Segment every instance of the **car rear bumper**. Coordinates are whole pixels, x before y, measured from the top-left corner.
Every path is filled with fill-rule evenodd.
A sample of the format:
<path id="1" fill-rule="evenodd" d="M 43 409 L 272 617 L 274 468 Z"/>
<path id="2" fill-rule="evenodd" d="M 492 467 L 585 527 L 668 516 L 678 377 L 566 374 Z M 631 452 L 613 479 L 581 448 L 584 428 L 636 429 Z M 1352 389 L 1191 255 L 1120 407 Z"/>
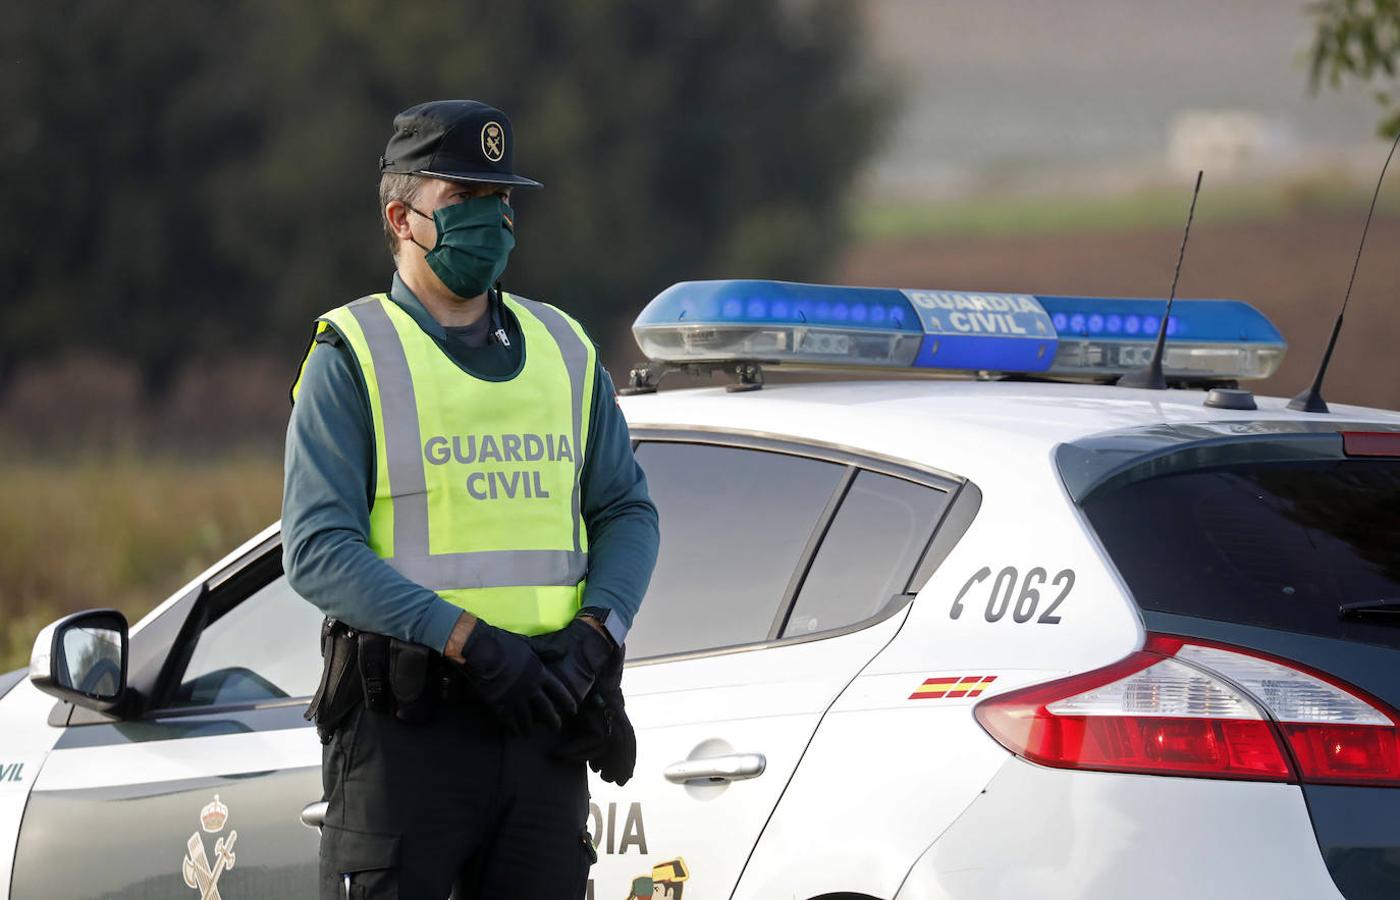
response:
<path id="1" fill-rule="evenodd" d="M 1320 852 L 1300 788 L 1294 785 L 1067 771 L 1040 767 L 1014 757 L 999 771 L 986 790 L 914 864 L 895 900 L 995 900 L 1017 898 L 1160 898 L 1201 897 L 1340 898 Z"/>

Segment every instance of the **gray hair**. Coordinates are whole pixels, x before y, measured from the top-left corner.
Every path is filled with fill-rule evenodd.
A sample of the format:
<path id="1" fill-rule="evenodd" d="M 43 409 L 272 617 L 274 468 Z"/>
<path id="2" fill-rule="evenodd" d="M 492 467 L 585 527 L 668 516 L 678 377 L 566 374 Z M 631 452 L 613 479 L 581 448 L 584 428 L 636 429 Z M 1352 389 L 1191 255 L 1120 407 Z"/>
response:
<path id="1" fill-rule="evenodd" d="M 384 211 L 389 202 L 397 201 L 409 204 L 416 200 L 423 178 L 413 174 L 386 172 L 381 175 L 379 187 L 379 206 L 384 233 L 392 255 L 397 256 L 399 238 L 394 233 Z"/>

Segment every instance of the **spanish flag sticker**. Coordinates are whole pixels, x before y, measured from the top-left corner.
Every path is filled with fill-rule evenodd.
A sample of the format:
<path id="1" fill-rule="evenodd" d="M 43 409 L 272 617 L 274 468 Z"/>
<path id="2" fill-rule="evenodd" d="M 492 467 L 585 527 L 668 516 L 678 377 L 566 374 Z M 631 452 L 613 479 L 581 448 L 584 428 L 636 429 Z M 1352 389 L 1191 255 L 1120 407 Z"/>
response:
<path id="1" fill-rule="evenodd" d="M 995 675 L 974 675 L 931 678 L 926 679 L 907 699 L 931 699 L 977 697 L 997 679 Z"/>

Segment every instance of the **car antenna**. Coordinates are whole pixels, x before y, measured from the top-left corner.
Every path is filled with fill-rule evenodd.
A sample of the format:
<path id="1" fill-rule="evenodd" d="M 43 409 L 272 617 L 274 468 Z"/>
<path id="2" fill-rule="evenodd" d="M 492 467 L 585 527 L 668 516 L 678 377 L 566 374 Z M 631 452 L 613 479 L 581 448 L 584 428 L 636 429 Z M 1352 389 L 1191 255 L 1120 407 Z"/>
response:
<path id="1" fill-rule="evenodd" d="M 1341 329 L 1345 312 L 1353 286 L 1366 238 L 1386 171 L 1400 141 L 1400 133 L 1398 133 L 1380 173 L 1367 216 L 1341 308 L 1334 322 L 1331 334 L 1312 384 L 1308 389 L 1294 397 L 1288 404 L 1289 409 L 1313 413 L 1327 414 L 1330 410 L 1321 394 L 1321 387 Z"/>
<path id="2" fill-rule="evenodd" d="M 1117 386 L 1162 390 L 1166 389 L 1167 385 L 1163 372 L 1163 360 L 1169 320 L 1195 208 L 1203 176 L 1203 170 L 1198 170 L 1197 176 L 1182 241 L 1166 308 L 1161 320 L 1152 356 L 1148 365 L 1137 371 L 1124 375 L 1116 382 Z"/>

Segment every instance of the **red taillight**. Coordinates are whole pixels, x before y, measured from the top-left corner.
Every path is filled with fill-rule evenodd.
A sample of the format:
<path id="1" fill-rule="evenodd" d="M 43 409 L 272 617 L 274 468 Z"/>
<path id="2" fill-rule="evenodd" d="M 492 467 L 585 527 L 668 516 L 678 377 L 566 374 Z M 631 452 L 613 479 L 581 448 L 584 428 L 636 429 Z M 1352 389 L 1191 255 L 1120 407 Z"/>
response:
<path id="1" fill-rule="evenodd" d="M 1221 721 L 1143 717 L 1048 717 L 1044 720 L 1046 740 L 1036 747 L 1028 747 L 1026 756 L 1042 764 L 1109 771 L 1146 772 L 1192 776 L 1286 779 L 1290 773 L 1268 723 L 1252 721 Z"/>
<path id="2" fill-rule="evenodd" d="M 1400 786 L 1400 736 L 1394 726 L 1344 725 L 1281 723 L 1282 728 L 1305 781 L 1319 783 Z"/>
<path id="3" fill-rule="evenodd" d="M 1400 786 L 1400 747 L 1394 714 L 1378 701 L 1349 686 L 1301 666 L 1232 647 L 1161 635 L 1148 635 L 1147 648 L 1102 669 L 992 697 L 976 706 L 976 716 L 988 733 L 1014 753 L 1039 764 L 1063 768 L 1217 778 Z"/>
<path id="4" fill-rule="evenodd" d="M 1288 780 L 1291 770 L 1272 728 L 1253 705 L 1236 703 L 1229 718 L 1192 714 L 1192 691 L 1199 700 L 1208 699 L 1209 688 L 1199 684 L 1200 674 L 1174 663 L 1152 643 L 1153 650 L 1141 651 L 1103 669 L 1004 694 L 982 701 L 974 712 L 986 731 L 1011 751 L 1040 764 L 1054 767 L 1204 777 Z M 1095 698 L 1092 706 L 1076 713 L 1072 704 L 1080 698 Z M 1122 696 L 1096 697 L 1103 689 L 1122 691 Z M 1177 668 L 1154 676 L 1151 671 L 1166 664 Z M 1215 692 L 1230 691 L 1223 684 Z"/>

